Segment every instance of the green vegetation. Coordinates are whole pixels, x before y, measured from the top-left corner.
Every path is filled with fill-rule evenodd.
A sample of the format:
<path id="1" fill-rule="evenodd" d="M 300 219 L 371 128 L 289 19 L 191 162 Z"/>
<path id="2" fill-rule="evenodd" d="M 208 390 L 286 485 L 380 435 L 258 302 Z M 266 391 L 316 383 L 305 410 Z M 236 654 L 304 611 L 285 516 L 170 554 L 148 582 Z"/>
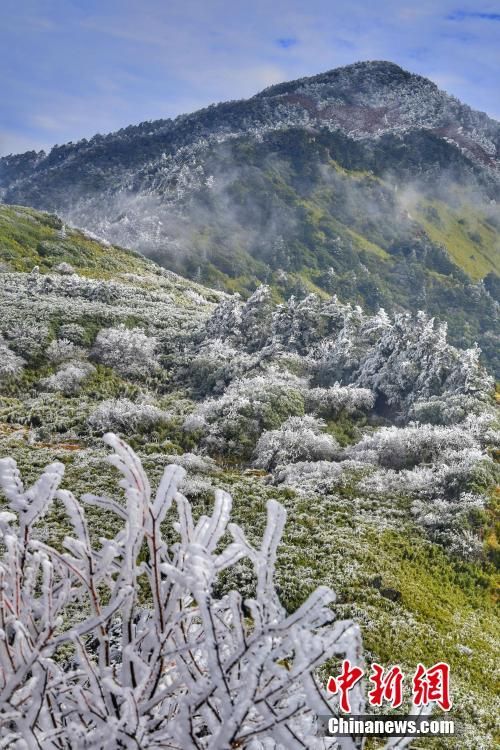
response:
<path id="1" fill-rule="evenodd" d="M 3 271 L 30 272 L 36 266 L 42 273 L 56 270 L 60 264 L 67 263 L 84 277 L 100 279 L 112 279 L 124 273 L 137 273 L 152 272 L 154 265 L 136 252 L 106 245 L 91 238 L 83 232 L 67 227 L 57 216 L 18 206 L 0 205 L 0 261 Z"/>
<path id="2" fill-rule="evenodd" d="M 443 245 L 455 263 L 466 272 L 471 279 L 476 280 L 482 279 L 490 272 L 498 273 L 500 266 L 500 241 L 498 233 L 498 228 L 490 224 L 479 208 L 474 211 L 463 206 L 454 211 L 442 201 L 435 201 L 431 202 L 422 200 L 416 210 L 417 219 L 422 225 L 431 240 L 438 245 Z"/>

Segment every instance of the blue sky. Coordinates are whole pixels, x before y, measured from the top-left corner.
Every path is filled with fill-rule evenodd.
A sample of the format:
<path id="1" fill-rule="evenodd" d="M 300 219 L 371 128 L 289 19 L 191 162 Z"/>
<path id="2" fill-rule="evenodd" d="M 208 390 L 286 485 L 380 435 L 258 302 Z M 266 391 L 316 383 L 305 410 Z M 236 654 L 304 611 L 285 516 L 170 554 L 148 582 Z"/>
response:
<path id="1" fill-rule="evenodd" d="M 360 60 L 388 59 L 429 78 L 470 105 L 500 120 L 500 0 L 465 2 L 442 0 L 359 0 L 355 2 L 344 0 L 244 0 L 2 0 L 0 31 L 0 154 L 51 147 L 51 145 L 103 133 L 131 124 L 192 111 L 213 102 L 250 96 L 270 84 L 316 73 Z"/>

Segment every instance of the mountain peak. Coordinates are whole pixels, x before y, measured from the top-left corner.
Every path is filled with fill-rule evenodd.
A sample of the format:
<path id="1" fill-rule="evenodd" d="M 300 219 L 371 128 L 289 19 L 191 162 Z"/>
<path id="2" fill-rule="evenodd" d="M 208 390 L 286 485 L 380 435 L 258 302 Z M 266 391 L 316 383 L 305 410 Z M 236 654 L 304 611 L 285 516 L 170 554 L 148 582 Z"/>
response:
<path id="1" fill-rule="evenodd" d="M 417 306 L 448 319 L 456 331 L 455 318 L 466 320 L 492 363 L 497 355 L 494 298 L 500 253 L 496 204 L 500 201 L 500 124 L 460 103 L 430 81 L 387 61 L 366 61 L 271 87 L 250 99 L 222 103 L 167 121 L 145 122 L 105 136 L 59 146 L 46 155 L 34 153 L 0 159 L 0 200 L 56 212 L 68 223 L 86 228 L 116 245 L 138 249 L 168 268 L 221 289 L 251 292 L 261 280 L 274 285 L 280 294 L 302 296 L 304 291 L 335 292 L 342 300 L 357 301 L 370 309 Z M 472 301 L 469 285 L 492 274 L 488 282 Z"/>
<path id="2" fill-rule="evenodd" d="M 394 83 L 413 79 L 428 80 L 429 84 L 435 88 L 438 87 L 427 79 L 423 78 L 404 69 L 392 61 L 375 60 L 373 61 L 360 61 L 344 66 L 328 70 L 321 73 L 273 85 L 268 87 L 254 97 L 255 98 L 279 95 L 306 86 L 316 85 L 341 84 L 359 85 L 364 79 L 368 79 L 372 85 Z"/>

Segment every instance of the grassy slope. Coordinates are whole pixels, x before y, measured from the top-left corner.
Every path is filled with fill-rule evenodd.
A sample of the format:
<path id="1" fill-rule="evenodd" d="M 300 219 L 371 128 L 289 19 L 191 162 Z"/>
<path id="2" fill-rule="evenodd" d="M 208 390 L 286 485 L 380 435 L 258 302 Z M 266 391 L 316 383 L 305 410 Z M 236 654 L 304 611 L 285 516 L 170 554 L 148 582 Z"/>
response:
<path id="1" fill-rule="evenodd" d="M 454 211 L 444 203 L 440 201 L 431 202 L 422 200 L 417 208 L 416 215 L 417 221 L 421 224 L 432 241 L 445 247 L 455 263 L 467 273 L 472 279 L 477 281 L 492 271 L 498 274 L 500 270 L 500 243 L 497 230 L 479 213 L 464 209 Z"/>
<path id="2" fill-rule="evenodd" d="M 154 264 L 133 251 L 109 246 L 93 239 L 80 231 L 64 227 L 60 219 L 52 214 L 44 213 L 20 206 L 0 205 L 0 260 L 4 270 L 23 272 L 29 272 L 37 265 L 42 273 L 50 271 L 63 262 L 70 263 L 79 274 L 90 278 L 109 279 L 125 272 L 132 273 L 152 272 Z"/>

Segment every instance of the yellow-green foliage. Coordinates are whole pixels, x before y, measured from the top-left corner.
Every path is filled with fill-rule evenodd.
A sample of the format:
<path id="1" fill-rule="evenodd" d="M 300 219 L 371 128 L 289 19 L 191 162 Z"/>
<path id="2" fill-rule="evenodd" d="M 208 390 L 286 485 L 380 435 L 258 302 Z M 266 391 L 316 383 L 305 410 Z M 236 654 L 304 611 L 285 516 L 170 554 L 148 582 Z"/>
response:
<path id="1" fill-rule="evenodd" d="M 153 270 L 152 263 L 135 252 L 116 247 L 110 248 L 105 245 L 91 239 L 81 232 L 63 225 L 60 219 L 53 215 L 18 206 L 0 205 L 0 260 L 3 270 L 22 272 L 29 272 L 37 265 L 42 273 L 53 270 L 62 262 L 68 263 L 79 273 L 90 278 L 109 279 L 125 272 L 132 273 L 142 273 Z"/>
<path id="2" fill-rule="evenodd" d="M 422 200 L 417 207 L 415 219 L 422 225 L 432 241 L 445 247 L 453 260 L 474 280 L 482 278 L 491 271 L 498 273 L 500 266 L 500 243 L 498 237 L 498 231 L 488 223 L 478 210 L 474 213 L 471 208 L 462 208 L 455 211 L 443 202 Z"/>

